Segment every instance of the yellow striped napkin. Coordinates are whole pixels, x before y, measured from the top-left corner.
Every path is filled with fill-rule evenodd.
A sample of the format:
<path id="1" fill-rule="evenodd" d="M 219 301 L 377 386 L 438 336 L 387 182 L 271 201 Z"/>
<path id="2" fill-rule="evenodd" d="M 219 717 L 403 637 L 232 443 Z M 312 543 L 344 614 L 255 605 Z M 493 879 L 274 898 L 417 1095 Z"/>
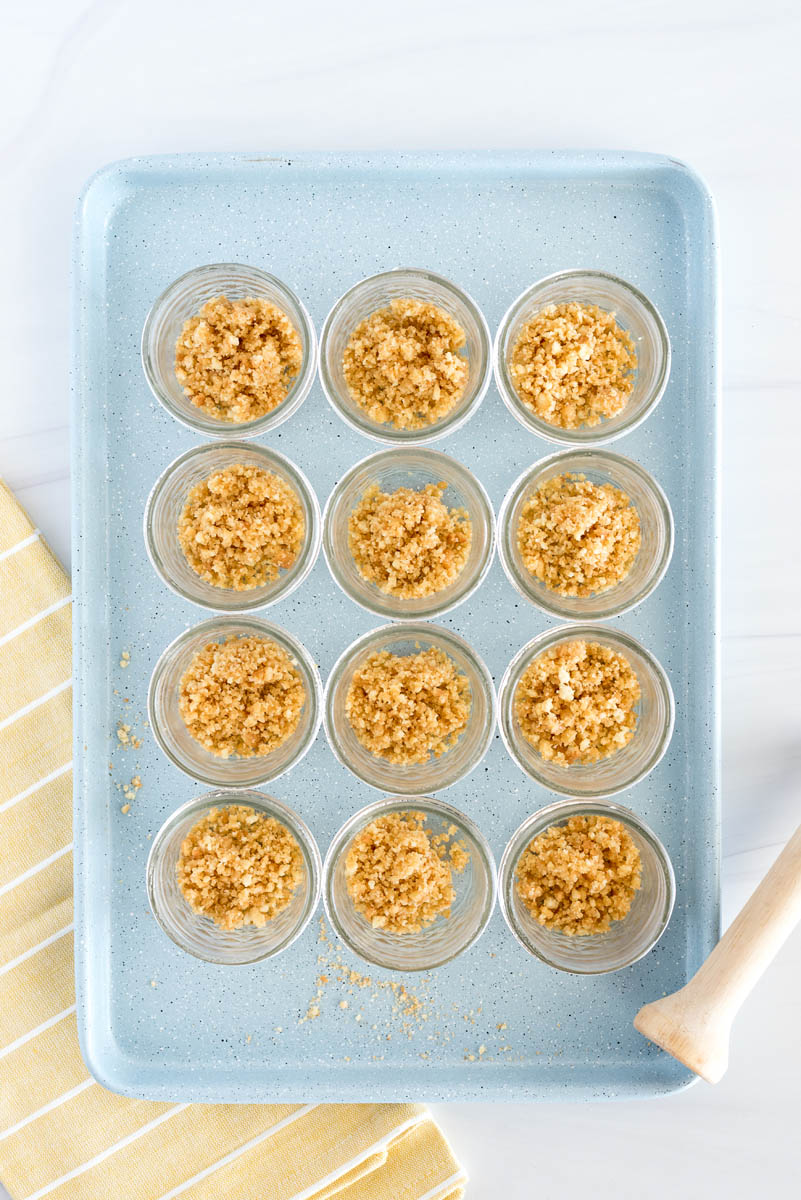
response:
<path id="1" fill-rule="evenodd" d="M 110 1093 L 93 1081 L 81 1059 L 77 1039 L 72 955 L 71 710 L 70 594 L 68 581 L 36 529 L 0 480 L 0 1178 L 15 1200 L 174 1200 L 325 1200 L 458 1200 L 467 1178 L 426 1108 L 416 1105 L 174 1105 L 133 1100 Z"/>

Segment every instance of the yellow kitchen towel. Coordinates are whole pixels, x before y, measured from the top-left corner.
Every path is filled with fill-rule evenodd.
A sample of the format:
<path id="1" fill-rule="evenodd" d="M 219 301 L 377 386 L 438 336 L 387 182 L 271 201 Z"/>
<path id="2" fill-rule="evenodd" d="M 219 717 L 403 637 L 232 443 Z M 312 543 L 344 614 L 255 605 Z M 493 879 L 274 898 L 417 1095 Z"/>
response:
<path id="1" fill-rule="evenodd" d="M 456 1200 L 463 1195 L 466 1176 L 427 1110 L 420 1105 L 185 1105 L 132 1100 L 106 1091 L 88 1075 L 78 1048 L 73 974 L 71 770 L 71 600 L 68 580 L 41 537 L 0 480 L 0 1180 L 16 1200 L 256 1200 Z"/>

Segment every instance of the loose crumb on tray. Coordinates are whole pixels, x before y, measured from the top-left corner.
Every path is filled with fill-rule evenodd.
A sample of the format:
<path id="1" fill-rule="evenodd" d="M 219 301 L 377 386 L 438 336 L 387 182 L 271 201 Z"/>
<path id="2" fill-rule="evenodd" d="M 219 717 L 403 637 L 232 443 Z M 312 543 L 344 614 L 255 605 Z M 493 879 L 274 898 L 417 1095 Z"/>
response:
<path id="1" fill-rule="evenodd" d="M 520 857 L 516 872 L 516 889 L 519 897 L 536 921 L 544 927 L 568 935 L 591 935 L 607 931 L 613 921 L 622 920 L 628 913 L 635 894 L 641 885 L 641 859 L 639 851 L 629 832 L 621 822 L 602 815 L 572 815 L 564 825 L 552 825 L 531 841 Z"/>
<path id="2" fill-rule="evenodd" d="M 618 325 L 614 314 L 592 305 L 565 303 L 545 307 L 524 324 L 512 348 L 509 363 L 510 377 L 519 397 L 540 419 L 564 429 L 576 429 L 583 425 L 592 426 L 623 411 L 633 388 L 633 373 L 637 365 L 636 351 L 630 334 Z"/>
<path id="3" fill-rule="evenodd" d="M 286 651 L 275 642 L 258 636 L 239 637 L 233 636 L 222 642 L 211 642 L 195 655 L 180 684 L 179 708 L 190 735 L 213 754 L 225 758 L 235 754 L 244 757 L 270 754 L 281 746 L 296 730 L 306 697 L 301 675 Z"/>
<path id="4" fill-rule="evenodd" d="M 216 587 L 247 590 L 272 582 L 295 562 L 303 542 L 305 524 L 302 506 L 294 489 L 280 476 L 253 465 L 239 463 L 215 472 L 190 490 L 178 523 L 179 542 L 189 565 L 200 577 Z"/>
<path id="5" fill-rule="evenodd" d="M 392 933 L 415 933 L 441 916 L 448 917 L 454 897 L 451 869 L 462 872 L 470 856 L 457 842 L 457 855 L 448 857 L 448 834 L 432 837 L 425 827 L 426 814 L 418 811 L 388 813 L 373 820 L 356 835 L 348 848 L 345 867 L 347 889 L 356 909 L 373 927 Z"/>
<path id="6" fill-rule="evenodd" d="M 641 542 L 640 520 L 636 509 L 624 492 L 611 484 L 596 485 L 581 475 L 566 474 L 552 477 L 538 486 L 525 502 L 520 512 L 516 534 L 518 548 L 525 568 L 550 590 L 564 596 L 585 597 L 612 588 L 627 576 L 638 554 Z"/>
<path id="7" fill-rule="evenodd" d="M 636 673 L 623 655 L 601 644 L 576 640 L 559 643 L 538 655 L 522 674 L 515 691 L 514 708 L 521 733 L 545 760 L 561 765 L 596 762 L 616 752 L 631 740 L 637 721 L 636 707 L 641 695 Z"/>
<path id="8" fill-rule="evenodd" d="M 465 509 L 447 509 L 441 498 L 448 484 L 441 482 L 418 490 L 402 487 L 389 494 L 382 492 L 376 484 L 368 488 L 348 519 L 349 548 L 359 573 L 385 593 L 401 598 L 419 598 L 431 596 L 449 586 L 463 569 L 469 555 L 473 529 Z"/>
<path id="9" fill-rule="evenodd" d="M 210 918 L 224 930 L 233 930 L 245 925 L 263 926 L 286 908 L 304 877 L 302 853 L 295 838 L 281 822 L 242 804 L 213 809 L 191 829 L 182 843 L 176 870 L 179 887 L 188 904 L 194 911 Z"/>
<path id="10" fill-rule="evenodd" d="M 374 422 L 392 424 L 401 429 L 418 429 L 439 421 L 449 413 L 462 397 L 469 377 L 469 363 L 461 353 L 466 343 L 465 331 L 445 310 L 431 303 L 412 298 L 400 298 L 391 300 L 388 306 L 372 313 L 353 330 L 344 351 L 343 372 L 351 397 Z"/>
<path id="11" fill-rule="evenodd" d="M 357 738 L 370 753 L 393 764 L 404 765 L 427 762 L 432 754 L 438 758 L 454 745 L 467 725 L 471 707 L 469 683 L 446 653 L 436 646 L 414 654 L 397 656 L 386 650 L 370 654 L 355 670 L 345 703 L 346 715 Z"/>
<path id="12" fill-rule="evenodd" d="M 231 301 L 223 294 L 207 300 L 197 315 L 186 321 L 176 344 L 175 373 L 188 399 L 207 414 L 220 420 L 239 424 L 251 421 L 272 412 L 285 400 L 302 364 L 302 346 L 300 336 L 286 313 L 272 302 L 261 298 L 247 297 Z"/>

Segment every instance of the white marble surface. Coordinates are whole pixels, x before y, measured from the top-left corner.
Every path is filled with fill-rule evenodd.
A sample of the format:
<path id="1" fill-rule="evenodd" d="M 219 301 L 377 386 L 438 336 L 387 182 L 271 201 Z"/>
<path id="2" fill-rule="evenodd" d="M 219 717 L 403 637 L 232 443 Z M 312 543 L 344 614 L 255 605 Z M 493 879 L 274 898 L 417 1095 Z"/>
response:
<path id="1" fill-rule="evenodd" d="M 86 175 L 107 160 L 140 153 L 201 149 L 607 147 L 663 151 L 687 160 L 705 176 L 718 200 L 722 241 L 724 332 L 724 906 L 727 919 L 737 910 L 801 817 L 801 626 L 797 446 L 801 433 L 798 283 L 801 261 L 798 232 L 801 12 L 795 0 L 575 0 L 567 6 L 534 0 L 406 0 L 399 5 L 307 0 L 303 5 L 207 0 L 41 0 L 37 5 L 0 5 L 4 68 L 0 76 L 0 206 L 5 286 L 0 291 L 5 374 L 0 395 L 0 470 L 66 563 L 69 559 L 68 426 L 68 263 L 72 201 Z M 543 1198 L 590 1191 L 596 1200 L 631 1197 L 792 1195 L 797 1188 L 797 1076 L 801 1058 L 801 934 L 796 934 L 740 1015 L 728 1075 L 716 1089 L 701 1085 L 667 1101 L 587 1107 L 442 1105 L 437 1112 L 472 1174 L 474 1200 Z"/>

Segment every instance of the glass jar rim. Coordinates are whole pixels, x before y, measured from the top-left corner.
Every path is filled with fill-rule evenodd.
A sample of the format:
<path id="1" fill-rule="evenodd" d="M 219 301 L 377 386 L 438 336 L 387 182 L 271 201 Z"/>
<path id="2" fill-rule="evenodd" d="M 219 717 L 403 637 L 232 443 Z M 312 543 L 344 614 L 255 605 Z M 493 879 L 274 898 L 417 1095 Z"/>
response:
<path id="1" fill-rule="evenodd" d="M 319 903 L 322 886 L 322 858 L 315 838 L 308 826 L 292 808 L 272 795 L 244 786 L 212 790 L 182 804 L 164 820 L 153 839 L 146 863 L 146 889 L 150 910 L 160 928 L 181 950 L 205 961 L 220 965 L 247 966 L 274 956 L 284 951 L 300 937 L 312 919 Z M 165 922 L 155 900 L 155 875 L 164 846 L 169 836 L 188 816 L 215 808 L 228 807 L 241 804 L 269 816 L 273 816 L 283 824 L 297 841 L 309 865 L 309 881 L 307 900 L 296 924 L 281 943 L 261 954 L 238 962 L 223 962 L 217 957 L 201 955 L 181 942 Z"/>
<path id="2" fill-rule="evenodd" d="M 498 902 L 506 924 L 517 941 L 527 952 L 549 966 L 569 974 L 606 974 L 631 966 L 649 953 L 661 938 L 669 923 L 676 900 L 676 881 L 672 861 L 662 841 L 637 813 L 615 801 L 597 797 L 585 800 L 578 798 L 563 798 L 549 804 L 529 815 L 515 830 L 505 846 L 498 869 Z M 519 859 L 533 837 L 553 825 L 577 815 L 601 815 L 608 816 L 635 830 L 651 848 L 662 872 L 666 890 L 665 903 L 656 935 L 637 955 L 616 967 L 601 970 L 573 969 L 554 961 L 543 951 L 530 944 L 523 935 L 515 918 L 509 896 Z"/>
<path id="3" fill-rule="evenodd" d="M 650 416 L 664 395 L 670 376 L 672 349 L 666 324 L 656 305 L 632 283 L 612 273 L 593 269 L 573 268 L 555 272 L 539 279 L 518 295 L 505 312 L 498 327 L 492 349 L 493 371 L 498 390 L 507 408 L 519 423 L 530 432 L 556 445 L 578 448 L 605 445 L 633 431 Z M 606 281 L 630 295 L 654 324 L 660 349 L 660 369 L 651 393 L 640 412 L 623 419 L 612 431 L 604 430 L 609 423 L 602 421 L 590 431 L 584 426 L 575 431 L 563 429 L 539 418 L 524 405 L 509 378 L 504 350 L 509 333 L 517 316 L 547 286 L 577 278 L 585 278 Z"/>
<path id="4" fill-rule="evenodd" d="M 436 441 L 455 432 L 473 416 L 484 399 L 492 376 L 492 338 L 488 323 L 480 307 L 470 294 L 446 277 L 424 268 L 410 267 L 396 267 L 361 278 L 340 295 L 329 311 L 321 329 L 319 355 L 319 373 L 322 389 L 331 407 L 346 424 L 360 434 L 384 445 L 413 447 Z M 358 420 L 341 401 L 340 393 L 329 373 L 326 352 L 335 321 L 349 300 L 367 285 L 404 276 L 420 278 L 448 292 L 469 311 L 479 330 L 481 349 L 482 371 L 473 397 L 467 405 L 461 406 L 459 402 L 442 420 L 420 430 L 392 430 L 391 426 L 380 425 L 367 419 Z"/>
<path id="5" fill-rule="evenodd" d="M 441 617 L 466 601 L 481 585 L 489 572 L 494 558 L 496 542 L 496 525 L 493 507 L 485 487 L 472 471 L 452 455 L 428 446 L 408 445 L 383 449 L 366 456 L 350 467 L 330 492 L 322 512 L 322 551 L 331 577 L 344 594 L 363 610 L 395 622 Z M 339 569 L 331 531 L 331 525 L 334 509 L 343 494 L 359 473 L 373 466 L 379 468 L 385 463 L 402 460 L 407 456 L 419 456 L 443 467 L 442 477 L 449 473 L 458 478 L 467 479 L 479 497 L 488 531 L 488 537 L 480 568 L 469 586 L 456 594 L 445 606 L 433 605 L 418 616 L 410 617 L 396 614 L 388 604 L 382 604 L 379 598 L 373 607 L 352 591 Z"/>
<path id="6" fill-rule="evenodd" d="M 475 822 L 463 812 L 452 805 L 430 796 L 410 795 L 406 796 L 390 796 L 366 805 L 348 818 L 339 828 L 330 842 L 323 864 L 322 897 L 326 916 L 333 929 L 350 951 L 366 961 L 387 970 L 422 971 L 443 966 L 457 958 L 478 940 L 484 932 L 493 913 L 498 893 L 498 870 L 487 839 Z M 416 966 L 390 967 L 378 956 L 373 958 L 363 950 L 354 946 L 340 923 L 331 892 L 334 872 L 339 859 L 355 835 L 375 818 L 390 812 L 411 810 L 433 814 L 456 825 L 470 837 L 478 851 L 489 881 L 481 916 L 475 931 L 458 949 L 436 961 Z"/>
<path id="7" fill-rule="evenodd" d="M 162 290 L 148 310 L 140 338 L 140 356 L 145 377 L 152 394 L 169 415 L 187 428 L 211 438 L 249 440 L 277 427 L 292 416 L 307 397 L 317 375 L 319 346 L 313 320 L 299 296 L 289 285 L 275 275 L 249 264 L 232 262 L 214 262 L 196 266 L 181 274 Z M 303 362 L 299 373 L 285 399 L 271 411 L 249 421 L 239 423 L 214 420 L 198 411 L 197 418 L 188 410 L 179 409 L 160 384 L 153 366 L 150 348 L 153 326 L 162 309 L 174 292 L 194 276 L 206 271 L 243 271 L 275 290 L 296 309 L 301 327 L 298 331 L 303 349 Z"/>
<path id="8" fill-rule="evenodd" d="M 286 773 L 304 758 L 315 741 L 322 720 L 323 692 L 319 671 L 309 652 L 303 644 L 283 627 L 248 613 L 230 613 L 213 617 L 185 629 L 168 644 L 159 656 L 151 673 L 147 695 L 148 722 L 161 752 L 183 773 L 200 782 L 216 788 L 224 787 L 233 790 L 246 790 L 271 781 Z M 311 683 L 311 693 L 306 702 L 311 704 L 312 716 L 307 733 L 291 761 L 278 773 L 257 774 L 245 783 L 222 784 L 216 779 L 212 780 L 174 753 L 164 736 L 156 705 L 156 694 L 162 675 L 174 656 L 184 645 L 204 631 L 212 641 L 219 633 L 225 633 L 225 626 L 234 627 L 244 625 L 252 627 L 255 636 L 263 636 L 274 641 L 301 663 Z M 230 632 L 236 636 L 236 628 L 231 628 Z M 263 761 L 270 761 L 268 754 Z M 254 755 L 254 765 L 258 760 Z"/>
<path id="9" fill-rule="evenodd" d="M 671 562 L 675 540 L 675 529 L 672 510 L 666 493 L 654 476 L 636 460 L 602 447 L 586 446 L 573 446 L 555 452 L 539 460 L 522 472 L 511 484 L 500 505 L 497 521 L 498 556 L 505 575 L 516 591 L 542 612 L 564 620 L 602 621 L 624 614 L 643 602 L 660 584 Z M 576 458 L 602 461 L 599 470 L 603 472 L 603 462 L 611 463 L 632 471 L 641 481 L 652 496 L 661 515 L 666 536 L 664 547 L 656 568 L 633 598 L 621 604 L 609 605 L 595 609 L 584 618 L 573 613 L 565 614 L 556 592 L 552 602 L 532 590 L 525 589 L 512 566 L 508 541 L 513 535 L 509 518 L 512 509 L 527 489 L 531 487 L 551 468 L 563 461 Z M 593 469 L 593 464 L 589 461 L 587 469 Z M 599 598 L 607 593 L 598 593 Z"/>
<path id="10" fill-rule="evenodd" d="M 285 599 L 303 583 L 315 564 L 321 547 L 322 531 L 320 507 L 315 491 L 305 473 L 289 457 L 270 447 L 232 439 L 205 443 L 182 452 L 160 474 L 150 490 L 143 512 L 143 533 L 146 551 L 151 565 L 164 584 L 180 598 L 207 610 L 232 616 L 265 608 L 280 600 Z M 243 600 L 222 610 L 209 599 L 201 599 L 179 586 L 166 569 L 156 549 L 152 532 L 154 511 L 158 500 L 173 476 L 187 463 L 219 451 L 229 450 L 259 457 L 268 465 L 276 466 L 285 472 L 299 492 L 311 516 L 310 526 L 307 530 L 299 557 L 304 560 L 302 568 L 293 575 L 291 569 L 286 573 L 285 584 L 268 600 L 261 599 L 247 600 L 248 591 L 242 591 Z"/>

